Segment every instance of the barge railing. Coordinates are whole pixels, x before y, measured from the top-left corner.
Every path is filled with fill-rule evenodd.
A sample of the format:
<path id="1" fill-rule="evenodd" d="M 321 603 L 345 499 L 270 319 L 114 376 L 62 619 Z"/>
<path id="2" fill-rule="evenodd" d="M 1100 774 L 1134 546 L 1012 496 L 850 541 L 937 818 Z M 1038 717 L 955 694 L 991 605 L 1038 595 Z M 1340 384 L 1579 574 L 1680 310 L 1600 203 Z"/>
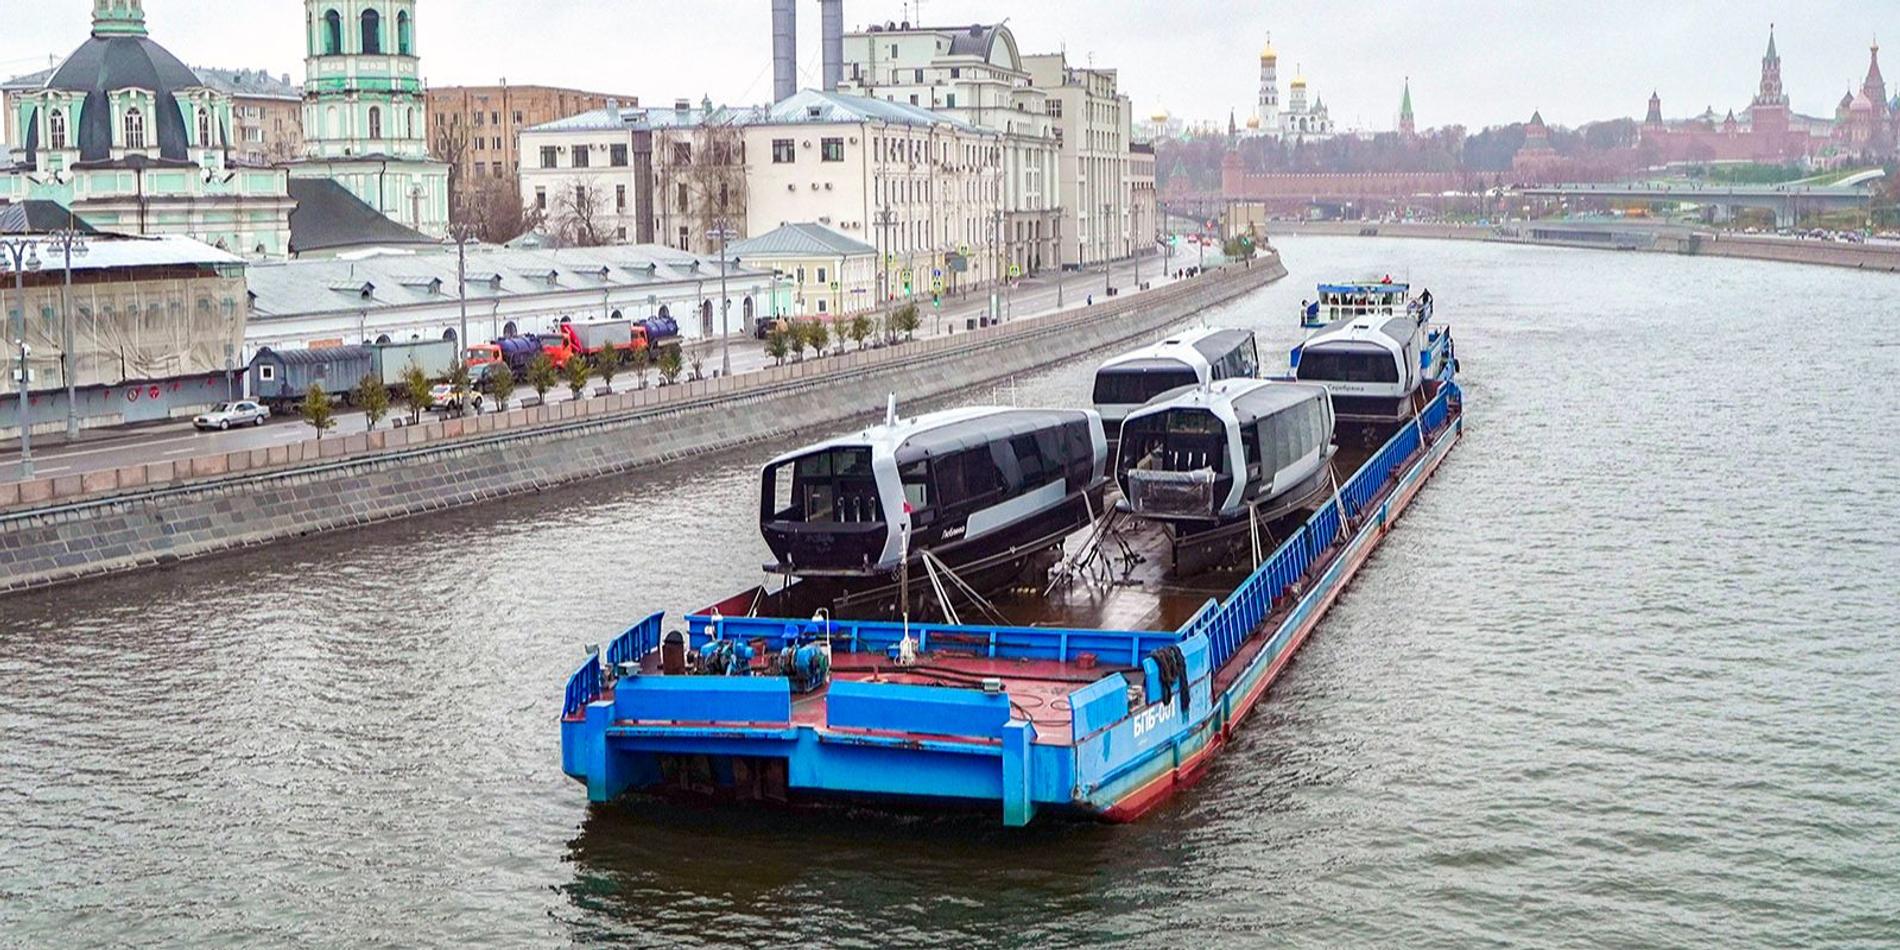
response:
<path id="1" fill-rule="evenodd" d="M 663 613 L 657 611 L 625 630 L 606 645 L 604 652 L 605 669 L 611 675 L 617 672 L 621 663 L 635 662 L 660 646 Z M 567 719 L 583 714 L 587 704 L 603 695 L 602 658 L 601 654 L 591 653 L 570 676 L 566 686 L 563 715 Z"/>
<path id="2" fill-rule="evenodd" d="M 1213 598 L 1176 633 L 1183 638 L 1200 632 L 1210 640 L 1213 668 L 1218 669 L 1238 651 L 1249 635 L 1269 616 L 1285 596 L 1297 597 L 1308 572 L 1349 526 L 1340 524 L 1342 504 L 1348 517 L 1357 521 L 1391 480 L 1393 475 L 1421 446 L 1421 433 L 1439 430 L 1448 417 L 1450 401 L 1458 396 L 1456 384 L 1446 381 L 1419 417 L 1419 424 L 1404 426 L 1339 489 L 1341 505 L 1328 505 L 1317 511 L 1222 602 Z"/>
<path id="3" fill-rule="evenodd" d="M 1102 663 L 1136 666 L 1149 651 L 1178 642 L 1179 634 L 1165 631 L 1137 631 L 975 624 L 910 623 L 907 627 L 902 621 L 825 619 L 803 620 L 694 614 L 687 617 L 693 650 L 714 639 L 747 641 L 761 638 L 776 648 L 826 633 L 838 653 L 878 653 L 896 647 L 909 632 L 920 652 L 953 652 L 993 658 L 1001 657 L 1069 661 L 1084 653 L 1094 654 Z"/>

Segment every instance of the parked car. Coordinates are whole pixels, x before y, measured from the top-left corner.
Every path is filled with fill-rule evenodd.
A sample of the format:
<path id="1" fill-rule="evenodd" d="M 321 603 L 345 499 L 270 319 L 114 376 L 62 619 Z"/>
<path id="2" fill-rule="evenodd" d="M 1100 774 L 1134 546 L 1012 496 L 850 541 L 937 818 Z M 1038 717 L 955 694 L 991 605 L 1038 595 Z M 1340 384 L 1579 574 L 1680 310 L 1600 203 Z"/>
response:
<path id="1" fill-rule="evenodd" d="M 458 394 L 450 383 L 438 383 L 431 388 L 431 411 L 454 412 L 460 415 L 464 408 L 462 394 Z M 468 400 L 468 407 L 479 413 L 484 409 L 484 396 L 478 392 L 466 393 Z"/>
<path id="2" fill-rule="evenodd" d="M 200 430 L 226 430 L 236 425 L 261 425 L 270 417 L 270 409 L 254 401 L 244 400 L 217 404 L 207 411 L 196 416 L 193 421 L 194 427 Z"/>

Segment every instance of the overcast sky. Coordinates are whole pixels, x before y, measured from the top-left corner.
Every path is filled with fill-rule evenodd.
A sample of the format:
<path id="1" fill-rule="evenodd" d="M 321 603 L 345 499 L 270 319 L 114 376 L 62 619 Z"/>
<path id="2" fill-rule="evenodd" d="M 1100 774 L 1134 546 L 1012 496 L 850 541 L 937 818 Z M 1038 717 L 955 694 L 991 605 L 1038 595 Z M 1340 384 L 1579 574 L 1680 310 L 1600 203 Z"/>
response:
<path id="1" fill-rule="evenodd" d="M 1395 122 L 1403 79 L 1410 75 L 1420 127 L 1456 122 L 1473 127 L 1523 120 L 1534 108 L 1559 125 L 1624 115 L 1640 118 L 1653 87 L 1671 116 L 1746 106 L 1755 87 L 1769 23 L 1776 23 L 1785 84 L 1796 110 L 1829 117 L 1843 92 L 1861 82 L 1872 37 L 1888 35 L 1900 57 L 1900 0 L 1253 0 L 924 0 L 922 19 L 935 25 L 1007 19 L 1025 53 L 1066 49 L 1074 62 L 1116 67 L 1139 116 L 1164 108 L 1184 117 L 1224 119 L 1232 107 L 1243 121 L 1256 96 L 1259 50 L 1269 29 L 1281 56 L 1282 94 L 1297 65 L 1341 125 L 1389 129 Z M 682 96 L 734 103 L 764 101 L 771 91 L 769 0 L 421 0 L 418 19 L 424 74 L 432 85 L 495 83 L 567 85 L 660 103 Z M 302 4 L 296 0 L 145 0 L 152 35 L 189 63 L 302 75 Z M 89 0 L 6 0 L 0 37 L 0 71 L 10 75 L 43 67 L 48 54 L 64 55 L 85 38 Z M 818 8 L 814 0 L 799 0 L 801 86 L 818 84 Z M 845 0 L 846 28 L 901 18 L 916 5 L 890 0 Z M 1900 61 L 1889 61 L 1889 75 L 1900 79 Z"/>

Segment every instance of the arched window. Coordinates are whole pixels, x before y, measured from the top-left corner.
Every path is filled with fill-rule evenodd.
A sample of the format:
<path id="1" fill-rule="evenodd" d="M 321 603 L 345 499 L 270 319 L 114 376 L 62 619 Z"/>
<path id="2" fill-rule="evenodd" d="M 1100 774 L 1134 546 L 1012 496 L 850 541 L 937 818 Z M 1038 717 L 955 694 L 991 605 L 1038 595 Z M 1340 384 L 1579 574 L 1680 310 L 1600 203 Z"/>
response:
<path id="1" fill-rule="evenodd" d="M 361 16 L 361 39 L 360 52 L 364 54 L 381 54 L 380 29 L 380 17 L 375 9 L 364 10 Z"/>
<path id="2" fill-rule="evenodd" d="M 406 108 L 404 114 L 404 137 L 412 139 L 417 137 L 414 120 L 416 111 L 412 108 Z"/>
<path id="3" fill-rule="evenodd" d="M 710 299 L 702 300 L 700 312 L 702 335 L 710 336 L 713 331 L 713 306 Z"/>
<path id="4" fill-rule="evenodd" d="M 616 309 L 611 312 L 610 320 L 618 321 L 622 319 L 623 315 L 621 310 Z"/>
<path id="5" fill-rule="evenodd" d="M 67 134 L 67 121 L 63 111 L 55 110 L 48 115 L 48 138 L 49 148 L 57 150 L 66 148 Z"/>
<path id="6" fill-rule="evenodd" d="M 502 330 L 503 337 L 511 337 L 517 335 L 518 329 L 516 322 L 511 320 L 504 324 Z"/>
<path id="7" fill-rule="evenodd" d="M 210 147 L 212 144 L 210 114 L 207 109 L 200 109 L 197 116 L 197 128 L 198 140 L 197 144 L 201 147 Z"/>
<path id="8" fill-rule="evenodd" d="M 322 49 L 324 55 L 340 55 L 342 51 L 342 32 L 341 17 L 337 10 L 331 9 L 324 14 Z"/>
<path id="9" fill-rule="evenodd" d="M 392 342 L 392 340 L 390 336 L 386 334 L 382 334 L 377 337 L 375 342 L 380 345 L 384 344 L 388 344 Z"/>
<path id="10" fill-rule="evenodd" d="M 127 109 L 123 119 L 123 147 L 129 149 L 144 149 L 146 145 L 145 123 L 142 112 L 136 107 Z"/>
<path id="11" fill-rule="evenodd" d="M 657 316 L 665 318 L 670 317 L 670 310 L 669 306 L 664 304 L 660 306 Z"/>
<path id="12" fill-rule="evenodd" d="M 754 299 L 749 296 L 743 299 L 742 306 L 742 319 L 749 325 L 753 320 L 755 316 L 755 308 Z"/>
<path id="13" fill-rule="evenodd" d="M 329 106 L 325 114 L 323 131 L 326 138 L 335 138 L 338 134 L 338 109 L 334 106 Z"/>
<path id="14" fill-rule="evenodd" d="M 442 338 L 447 341 L 454 342 L 457 340 L 457 331 L 453 328 L 449 328 L 444 331 Z"/>
<path id="15" fill-rule="evenodd" d="M 369 139 L 382 139 L 382 114 L 379 107 L 370 107 L 368 114 Z"/>
<path id="16" fill-rule="evenodd" d="M 397 52 L 401 55 L 413 55 L 413 44 L 411 30 L 411 22 L 409 13 L 405 10 L 398 13 L 397 20 Z"/>

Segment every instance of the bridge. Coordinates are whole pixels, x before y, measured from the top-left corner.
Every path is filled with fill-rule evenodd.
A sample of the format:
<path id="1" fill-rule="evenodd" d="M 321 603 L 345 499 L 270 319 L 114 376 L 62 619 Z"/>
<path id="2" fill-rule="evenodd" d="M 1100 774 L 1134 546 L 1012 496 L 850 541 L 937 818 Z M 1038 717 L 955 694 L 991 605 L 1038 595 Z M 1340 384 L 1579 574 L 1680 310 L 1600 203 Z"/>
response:
<path id="1" fill-rule="evenodd" d="M 1526 197 L 1550 200 L 1630 202 L 1657 204 L 1688 203 L 1713 206 L 1717 222 L 1729 220 L 1740 207 L 1770 211 L 1777 225 L 1798 220 L 1804 214 L 1866 208 L 1873 194 L 1874 183 L 1882 176 L 1878 169 L 1853 175 L 1831 184 L 1796 182 L 1770 185 L 1722 184 L 1683 182 L 1582 183 L 1517 187 L 1512 193 Z"/>

